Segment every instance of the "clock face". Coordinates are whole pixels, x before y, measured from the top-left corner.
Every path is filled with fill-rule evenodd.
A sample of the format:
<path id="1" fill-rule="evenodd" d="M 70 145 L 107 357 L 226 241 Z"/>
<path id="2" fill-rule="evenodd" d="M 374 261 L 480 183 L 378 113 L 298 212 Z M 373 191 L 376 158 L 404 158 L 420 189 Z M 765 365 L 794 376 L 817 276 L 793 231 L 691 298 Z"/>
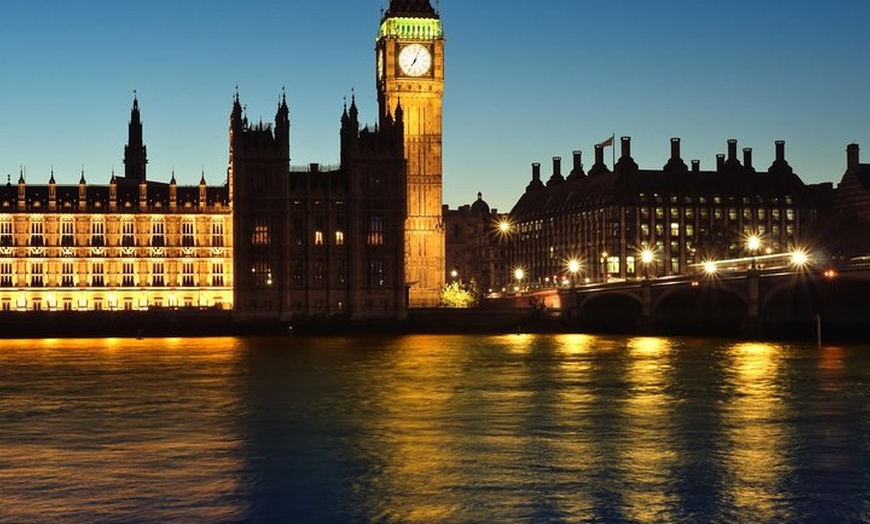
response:
<path id="1" fill-rule="evenodd" d="M 422 76 L 429 72 L 432 64 L 432 57 L 430 51 L 424 46 L 420 44 L 410 44 L 401 49 L 398 60 L 401 71 L 408 76 L 417 77 Z"/>

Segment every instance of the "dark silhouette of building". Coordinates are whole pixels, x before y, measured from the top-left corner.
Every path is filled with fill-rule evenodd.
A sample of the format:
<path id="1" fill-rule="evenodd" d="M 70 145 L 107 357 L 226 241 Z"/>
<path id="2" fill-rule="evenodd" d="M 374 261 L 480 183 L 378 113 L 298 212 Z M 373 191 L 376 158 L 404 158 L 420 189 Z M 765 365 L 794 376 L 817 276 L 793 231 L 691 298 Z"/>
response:
<path id="1" fill-rule="evenodd" d="M 541 178 L 540 164 L 532 164 L 532 180 L 509 214 L 512 222 L 509 255 L 509 268 L 522 268 L 525 285 L 543 285 L 554 280 L 564 281 L 571 261 L 580 263 L 580 278 L 597 281 L 683 274 L 698 271 L 702 262 L 763 255 L 803 247 L 811 240 L 821 204 L 831 192 L 831 184 L 808 186 L 799 179 L 785 158 L 785 142 L 776 141 L 774 161 L 766 171 L 758 171 L 752 163 L 752 149 L 744 148 L 742 162 L 738 157 L 737 140 L 728 140 L 727 154 L 718 155 L 715 171 L 701 171 L 698 160 L 687 165 L 681 157 L 679 138 L 671 139 L 671 158 L 661 170 L 640 169 L 631 156 L 630 137 L 621 138 L 621 155 L 611 171 L 604 161 L 604 146 L 596 145 L 595 162 L 586 174 L 578 151 L 574 153 L 573 168 L 566 178 L 561 172 L 561 158 L 553 158 L 553 172 L 545 183 Z M 755 249 L 748 247 L 747 238 L 757 235 L 761 244 Z"/>
<path id="2" fill-rule="evenodd" d="M 859 144 L 848 144 L 846 170 L 835 192 L 833 210 L 830 219 L 828 232 L 834 254 L 843 261 L 858 256 L 865 256 L 870 254 L 870 198 L 870 164 L 860 164 Z"/>
<path id="3" fill-rule="evenodd" d="M 474 283 L 482 294 L 498 293 L 509 283 L 504 279 L 508 272 L 505 266 L 506 254 L 506 235 L 499 225 L 507 223 L 507 215 L 498 213 L 497 209 L 491 209 L 479 192 L 476 201 L 470 205 L 463 205 L 454 210 L 445 205 L 443 209 L 443 219 L 445 226 L 446 248 L 446 271 L 445 278 L 447 282 L 457 281 Z"/>
<path id="4" fill-rule="evenodd" d="M 289 110 L 284 96 L 280 101 L 273 125 L 248 123 L 237 93 L 233 104 L 229 132 L 230 151 L 229 176 L 234 199 L 235 317 L 239 320 L 287 321 L 314 317 L 360 319 L 401 319 L 406 313 L 406 291 L 404 275 L 404 223 L 406 216 L 406 174 L 404 157 L 403 110 L 399 105 L 393 115 L 385 111 L 377 127 L 360 129 L 355 99 L 341 116 L 341 166 L 327 168 L 314 163 L 304 168 L 290 168 Z"/>
<path id="5" fill-rule="evenodd" d="M 207 186 L 204 173 L 198 186 L 178 186 L 173 173 L 169 184 L 148 180 L 146 174 L 146 154 L 138 98 L 134 96 L 124 157 L 125 177 L 112 174 L 108 185 L 88 184 L 83 170 L 78 185 L 57 185 L 53 169 L 47 185 L 27 184 L 23 169 L 16 186 L 9 181 L 0 190 L 0 308 L 5 311 L 45 311 L 144 310 L 166 308 L 209 308 L 228 309 L 232 307 L 232 209 L 228 186 Z"/>

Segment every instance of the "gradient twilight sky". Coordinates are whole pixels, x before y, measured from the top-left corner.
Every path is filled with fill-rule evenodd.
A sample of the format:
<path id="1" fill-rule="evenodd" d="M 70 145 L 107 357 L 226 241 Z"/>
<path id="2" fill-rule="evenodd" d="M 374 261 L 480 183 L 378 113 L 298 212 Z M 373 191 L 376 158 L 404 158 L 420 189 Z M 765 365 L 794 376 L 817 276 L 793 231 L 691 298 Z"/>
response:
<path id="1" fill-rule="evenodd" d="M 839 182 L 845 167 L 845 146 L 854 141 L 864 146 L 863 162 L 870 158 L 870 0 L 793 1 L 789 0 L 548 1 L 442 0 L 441 9 L 447 41 L 444 110 L 444 202 L 453 207 L 473 201 L 480 190 L 490 205 L 507 212 L 526 188 L 532 162 L 541 162 L 548 178 L 552 156 L 563 156 L 564 173 L 570 169 L 572 149 L 582 149 L 587 169 L 593 161 L 593 145 L 611 135 L 632 137 L 632 155 L 642 168 L 658 169 L 668 160 L 670 137 L 681 136 L 683 159 L 700 158 L 703 169 L 712 169 L 728 138 L 738 138 L 740 147 L 754 147 L 754 166 L 765 170 L 773 160 L 775 139 L 786 140 L 786 158 L 805 182 Z M 374 42 L 385 0 L 245 0 L 150 0 L 142 3 L 119 0 L 7 0 L 0 7 L 0 175 L 10 174 L 14 183 L 23 164 L 30 183 L 46 185 L 53 165 L 58 184 L 77 184 L 83 164 L 89 183 L 108 184 L 112 169 L 123 175 L 123 154 L 134 89 L 138 93 L 149 157 L 149 179 L 168 182 L 174 167 L 179 184 L 197 184 L 202 169 L 210 185 L 224 182 L 228 155 L 228 120 L 236 84 L 250 121 L 272 121 L 283 85 L 291 112 L 291 163 L 337 164 L 339 122 L 344 98 L 355 89 L 362 122 L 376 122 Z"/>

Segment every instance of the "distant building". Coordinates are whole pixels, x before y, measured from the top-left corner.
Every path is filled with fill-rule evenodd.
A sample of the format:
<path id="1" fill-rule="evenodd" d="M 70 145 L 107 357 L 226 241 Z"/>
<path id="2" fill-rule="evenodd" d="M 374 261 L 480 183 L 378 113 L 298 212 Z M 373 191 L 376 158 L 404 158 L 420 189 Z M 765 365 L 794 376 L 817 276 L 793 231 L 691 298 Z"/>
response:
<path id="1" fill-rule="evenodd" d="M 701 171 L 698 160 L 688 166 L 681 158 L 679 138 L 671 139 L 671 158 L 661 170 L 641 170 L 631 156 L 630 137 L 621 138 L 621 154 L 612 172 L 604 162 L 603 145 L 596 146 L 594 165 L 585 173 L 579 151 L 574 153 L 573 168 L 566 178 L 561 172 L 561 158 L 554 158 L 552 175 L 542 182 L 540 164 L 533 164 L 531 182 L 510 213 L 512 229 L 509 245 L 509 266 L 522 268 L 523 284 L 533 286 L 566 278 L 570 261 L 580 264 L 578 278 L 598 281 L 684 274 L 698 271 L 704 261 L 758 256 L 803 247 L 814 235 L 819 209 L 831 198 L 832 184 L 805 186 L 785 159 L 785 143 L 777 140 L 775 162 L 765 171 L 758 171 L 752 163 L 752 149 L 744 149 L 742 162 L 738 157 L 736 140 L 728 140 L 728 155 L 718 155 L 715 171 Z M 747 239 L 752 236 L 760 237 L 760 246 L 751 251 Z"/>
<path id="2" fill-rule="evenodd" d="M 406 215 L 406 176 L 403 145 L 403 109 L 398 105 L 394 116 L 385 112 L 376 128 L 360 128 L 355 99 L 341 117 L 341 166 L 324 168 L 315 163 L 302 169 L 290 167 L 290 130 L 289 111 L 285 98 L 280 101 L 274 124 L 249 124 L 236 93 L 230 120 L 230 152 L 229 175 L 234 200 L 235 316 L 237 320 L 284 321 L 315 318 L 376 319 L 400 319 L 406 315 L 406 290 L 404 274 L 404 226 Z"/>
<path id="3" fill-rule="evenodd" d="M 859 149 L 859 144 L 849 144 L 847 148 L 847 163 L 846 170 L 835 192 L 834 210 L 830 232 L 831 236 L 836 242 L 833 250 L 840 258 L 845 259 L 853 257 L 870 255 L 870 164 L 860 164 Z"/>
<path id="4" fill-rule="evenodd" d="M 233 306 L 232 209 L 227 186 L 206 186 L 204 174 L 198 186 L 177 186 L 174 174 L 168 184 L 146 180 L 147 159 L 138 100 L 134 97 L 124 158 L 125 176 L 112 176 L 108 185 L 88 184 L 83 170 L 79 185 L 57 185 L 52 171 L 47 185 L 28 184 L 22 171 L 16 186 L 9 181 L 0 191 L 0 308 L 5 311 L 48 310 L 145 310 L 157 308 L 208 308 L 229 309 Z"/>
<path id="5" fill-rule="evenodd" d="M 445 279 L 448 283 L 454 281 L 473 282 L 482 294 L 499 293 L 509 283 L 506 279 L 507 271 L 505 266 L 506 252 L 506 237 L 499 227 L 507 218 L 507 214 L 500 214 L 483 200 L 482 194 L 478 193 L 477 199 L 472 205 L 463 205 L 452 211 L 447 205 L 443 206 L 443 219 L 445 226 L 446 248 L 446 270 Z"/>

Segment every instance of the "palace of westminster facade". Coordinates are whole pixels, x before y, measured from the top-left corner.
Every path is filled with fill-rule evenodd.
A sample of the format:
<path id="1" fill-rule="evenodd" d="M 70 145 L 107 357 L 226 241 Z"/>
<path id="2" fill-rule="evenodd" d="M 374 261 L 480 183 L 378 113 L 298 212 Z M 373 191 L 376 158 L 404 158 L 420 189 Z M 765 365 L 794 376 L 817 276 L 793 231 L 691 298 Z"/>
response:
<path id="1" fill-rule="evenodd" d="M 783 142 L 776 142 L 776 160 L 766 172 L 755 171 L 749 148 L 740 162 L 735 141 L 728 141 L 728 155 L 719 155 L 715 171 L 701 171 L 696 160 L 689 168 L 680 157 L 680 139 L 671 139 L 671 160 L 660 170 L 640 170 L 630 155 L 630 138 L 622 138 L 621 155 L 611 171 L 604 162 L 602 145 L 596 146 L 594 163 L 586 173 L 576 151 L 572 171 L 563 177 L 560 158 L 554 158 L 552 175 L 544 183 L 539 164 L 533 164 L 531 181 L 509 214 L 498 214 L 481 200 L 453 211 L 442 205 L 442 100 L 444 85 L 444 39 L 440 16 L 427 0 L 392 0 L 383 17 L 375 48 L 379 118 L 376 126 L 360 127 L 355 98 L 341 116 L 339 167 L 290 167 L 289 110 L 282 96 L 273 124 L 249 124 L 236 92 L 230 116 L 228 177 L 223 185 L 181 186 L 146 179 L 147 158 L 138 101 L 134 96 L 123 176 L 112 175 L 108 185 L 89 185 L 83 172 L 78 185 L 56 185 L 53 172 L 47 185 L 27 184 L 24 174 L 0 188 L 0 307 L 3 311 L 142 310 L 169 308 L 232 309 L 237 320 L 285 321 L 306 316 L 341 317 L 356 320 L 405 318 L 408 307 L 437 307 L 444 283 L 453 279 L 474 280 L 484 292 L 515 285 L 514 267 L 523 267 L 525 282 L 539 284 L 565 276 L 567 259 L 583 260 L 585 277 L 638 278 L 643 270 L 638 255 L 643 247 L 655 251 L 654 275 L 674 275 L 693 271 L 708 253 L 727 258 L 742 255 L 741 235 L 761 234 L 771 249 L 782 250 L 816 238 L 852 232 L 841 244 L 866 253 L 870 246 L 860 245 L 870 219 L 870 166 L 859 162 L 857 144 L 848 147 L 847 171 L 836 191 L 831 184 L 805 185 L 786 162 Z"/>

